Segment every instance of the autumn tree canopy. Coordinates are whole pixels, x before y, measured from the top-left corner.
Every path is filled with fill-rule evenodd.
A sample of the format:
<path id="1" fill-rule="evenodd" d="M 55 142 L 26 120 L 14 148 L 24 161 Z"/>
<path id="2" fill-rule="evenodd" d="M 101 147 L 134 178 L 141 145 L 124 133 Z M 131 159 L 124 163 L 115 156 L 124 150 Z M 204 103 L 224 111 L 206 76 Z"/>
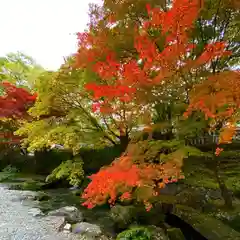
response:
<path id="1" fill-rule="evenodd" d="M 79 50 L 76 56 L 76 67 L 90 69 L 96 73 L 99 79 L 97 83 L 88 83 L 85 88 L 93 92 L 94 110 L 107 108 L 107 113 L 117 114 L 120 110 L 118 106 L 122 103 L 134 103 L 141 108 L 139 112 L 149 117 L 144 123 L 151 126 L 151 113 L 147 114 L 151 108 L 149 107 L 157 97 L 154 93 L 160 91 L 164 85 L 183 83 L 186 76 L 196 74 L 203 66 L 207 66 L 217 60 L 227 57 L 232 54 L 228 49 L 228 43 L 217 39 L 205 45 L 202 52 L 197 57 L 192 54 L 197 45 L 190 41 L 189 33 L 193 30 L 198 16 L 203 6 L 203 1 L 190 1 L 176 0 L 168 10 L 164 11 L 157 7 L 152 8 L 150 4 L 145 5 L 149 18 L 140 22 L 135 28 L 134 35 L 134 47 L 137 55 L 130 57 L 119 57 L 107 44 L 105 31 L 90 31 L 79 34 Z M 162 152 L 157 162 L 153 163 L 146 162 L 144 153 L 137 151 L 134 147 L 127 151 L 120 159 L 116 159 L 111 166 L 103 169 L 91 177 L 92 181 L 87 188 L 83 196 L 87 199 L 86 204 L 89 208 L 102 203 L 109 199 L 109 203 L 113 204 L 121 192 L 122 198 L 130 197 L 143 187 L 147 186 L 150 192 L 147 198 L 157 194 L 156 188 L 163 186 L 170 181 L 177 181 L 181 176 L 180 172 L 183 158 L 189 154 L 190 148 L 186 152 L 180 143 L 175 146 L 171 144 L 167 152 Z M 223 79 L 221 75 L 216 75 L 211 77 L 207 76 L 199 82 L 200 86 L 214 78 Z M 211 111 L 205 107 L 204 109 L 193 103 L 194 99 L 189 98 L 190 108 L 196 106 L 195 110 Z M 118 21 L 113 25 L 114 18 L 110 18 L 109 25 L 112 32 L 118 25 Z M 237 72 L 232 72 L 233 82 L 239 76 Z M 229 99 L 224 94 L 226 105 Z M 215 118 L 213 114 L 207 117 Z M 198 102 L 203 100 L 194 98 Z M 167 158 L 168 162 L 161 161 Z"/>
<path id="2" fill-rule="evenodd" d="M 239 63 L 239 31 L 235 31 L 239 27 L 238 14 L 234 1 L 224 0 L 184 0 L 164 1 L 140 0 L 112 1 L 104 0 L 102 6 L 91 5 L 89 25 L 85 32 L 78 33 L 78 51 L 74 56 L 70 56 L 57 71 L 46 71 L 34 78 L 34 87 L 38 94 L 37 99 L 13 85 L 8 97 L 4 96 L 2 105 L 6 116 L 19 118 L 25 111 L 24 122 L 15 133 L 24 138 L 23 143 L 31 152 L 47 148 L 56 143 L 62 145 L 76 154 L 80 152 L 83 144 L 104 145 L 120 145 L 124 151 L 123 155 L 91 177 L 91 182 L 83 195 L 86 200 L 85 205 L 91 207 L 108 201 L 113 205 L 117 199 L 123 200 L 133 198 L 144 203 L 149 210 L 149 199 L 158 194 L 158 190 L 168 184 L 184 177 L 181 171 L 183 159 L 191 155 L 202 155 L 198 149 L 186 145 L 186 138 L 212 132 L 220 133 L 220 143 L 230 142 L 235 132 L 235 124 L 238 119 L 239 99 L 238 93 L 239 72 L 231 70 Z M 140 138 L 136 137 L 135 132 L 141 133 Z M 220 145 L 215 154 L 219 154 L 221 150 Z M 161 131 L 158 135 L 154 131 Z M 31 121 L 27 121 L 28 116 Z"/>

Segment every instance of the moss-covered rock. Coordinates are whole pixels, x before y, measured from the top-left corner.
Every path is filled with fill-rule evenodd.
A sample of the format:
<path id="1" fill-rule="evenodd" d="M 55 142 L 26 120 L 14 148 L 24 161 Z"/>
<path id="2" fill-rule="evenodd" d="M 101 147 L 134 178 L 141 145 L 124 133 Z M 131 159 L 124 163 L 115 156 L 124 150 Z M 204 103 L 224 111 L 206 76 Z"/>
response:
<path id="1" fill-rule="evenodd" d="M 168 229 L 167 230 L 167 234 L 169 238 L 169 240 L 185 240 L 185 238 L 182 232 L 179 228 L 170 228 Z"/>
<path id="2" fill-rule="evenodd" d="M 195 208 L 193 209 L 197 209 L 202 210 L 205 205 L 206 205 L 207 201 L 205 190 L 206 189 L 191 187 L 190 187 L 180 192 L 176 197 L 176 202 L 179 204 L 189 206 Z"/>
<path id="3" fill-rule="evenodd" d="M 11 184 L 10 189 L 13 190 L 22 190 L 35 191 L 39 191 L 41 190 L 43 185 L 44 185 L 44 183 L 32 180 L 28 180 L 28 181 L 17 183 Z"/>
<path id="4" fill-rule="evenodd" d="M 45 193 L 40 193 L 34 197 L 34 200 L 41 201 L 47 201 L 52 198 L 47 194 Z"/>
<path id="5" fill-rule="evenodd" d="M 111 208 L 110 216 L 112 217 L 112 218 L 115 224 L 118 229 L 125 229 L 136 219 L 135 212 L 136 214 L 135 207 L 133 206 L 126 206 L 116 205 Z"/>
<path id="6" fill-rule="evenodd" d="M 117 228 L 122 229 L 124 229 L 134 222 L 135 222 L 141 225 L 158 225 L 164 222 L 165 216 L 165 215 L 162 210 L 162 205 L 160 204 L 154 204 L 152 209 L 150 211 L 146 211 L 144 205 L 135 205 L 123 206 L 118 204 L 111 208 L 111 214 L 110 214 L 113 220 L 116 224 Z"/>
<path id="7" fill-rule="evenodd" d="M 155 203 L 151 209 L 149 210 L 151 211 L 146 211 L 145 207 L 142 205 L 136 205 L 135 208 L 135 219 L 139 224 L 144 225 L 158 225 L 164 222 L 165 216 L 165 215 L 163 212 L 163 207 L 161 203 Z"/>
<path id="8" fill-rule="evenodd" d="M 176 206 L 173 213 L 174 214 L 179 217 L 194 228 L 194 229 L 207 239 L 210 240 L 240 240 L 240 233 L 236 231 L 230 227 L 226 225 L 221 221 L 215 218 L 208 216 L 210 215 L 203 214 L 189 207 L 178 205 L 176 205 Z"/>
<path id="9" fill-rule="evenodd" d="M 44 183 L 42 183 L 32 180 L 33 181 L 28 181 L 23 183 L 22 186 L 22 190 L 38 191 L 42 189 L 41 188 L 43 184 Z"/>

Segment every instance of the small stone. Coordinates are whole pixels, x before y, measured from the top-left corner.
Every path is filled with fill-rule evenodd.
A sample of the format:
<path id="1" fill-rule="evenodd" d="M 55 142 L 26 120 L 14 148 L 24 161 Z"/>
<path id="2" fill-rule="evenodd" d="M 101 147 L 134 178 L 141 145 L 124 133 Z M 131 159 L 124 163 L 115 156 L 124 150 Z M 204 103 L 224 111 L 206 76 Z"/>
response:
<path id="1" fill-rule="evenodd" d="M 67 207 L 63 207 L 63 209 L 69 212 L 79 211 L 78 210 L 76 207 L 72 206 L 65 206 Z"/>
<path id="2" fill-rule="evenodd" d="M 71 224 L 67 223 L 64 227 L 63 229 L 66 230 L 70 231 L 71 229 Z"/>

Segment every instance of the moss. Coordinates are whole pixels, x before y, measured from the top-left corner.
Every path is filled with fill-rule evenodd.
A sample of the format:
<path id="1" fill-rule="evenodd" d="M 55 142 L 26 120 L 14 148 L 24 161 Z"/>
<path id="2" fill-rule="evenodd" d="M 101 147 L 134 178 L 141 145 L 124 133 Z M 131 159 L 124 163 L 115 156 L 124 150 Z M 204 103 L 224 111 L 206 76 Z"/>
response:
<path id="1" fill-rule="evenodd" d="M 170 228 L 168 229 L 167 230 L 167 234 L 169 238 L 169 240 L 185 240 L 185 238 L 183 234 L 179 228 Z"/>
<path id="2" fill-rule="evenodd" d="M 194 209 L 184 206 L 180 205 L 176 205 L 176 207 L 174 211 L 174 214 L 182 219 L 189 224 L 197 231 L 209 240 L 240 240 L 240 233 L 239 233 L 219 220 L 208 215 L 200 213 L 200 212 L 194 210 Z"/>
<path id="3" fill-rule="evenodd" d="M 14 181 L 14 180 L 16 176 L 16 174 L 14 173 L 7 173 L 4 172 L 0 173 L 0 182 L 10 182 Z"/>
<path id="4" fill-rule="evenodd" d="M 237 216 L 230 220 L 231 221 L 229 221 L 225 223 L 227 224 L 235 230 L 239 232 L 240 232 L 240 217 L 238 214 Z"/>

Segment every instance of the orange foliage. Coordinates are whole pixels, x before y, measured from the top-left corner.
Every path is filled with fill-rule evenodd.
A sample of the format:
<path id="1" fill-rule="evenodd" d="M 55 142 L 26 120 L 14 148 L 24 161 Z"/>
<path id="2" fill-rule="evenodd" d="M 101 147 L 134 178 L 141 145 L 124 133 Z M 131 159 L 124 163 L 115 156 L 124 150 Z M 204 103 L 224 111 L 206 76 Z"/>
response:
<path id="1" fill-rule="evenodd" d="M 144 202 L 147 209 L 150 207 L 148 200 L 154 196 L 158 195 L 156 189 L 165 187 L 165 184 L 175 182 L 179 179 L 183 178 L 180 172 L 179 167 L 174 163 L 152 164 L 148 163 L 144 163 L 137 164 L 133 162 L 131 156 L 123 156 L 114 161 L 111 166 L 106 168 L 102 168 L 98 173 L 91 176 L 90 178 L 92 181 L 85 190 L 82 196 L 86 201 L 83 205 L 89 208 L 93 208 L 97 205 L 101 205 L 107 201 L 112 205 L 114 204 L 118 197 L 123 201 L 127 199 L 131 199 L 135 194 L 137 199 L 137 189 L 146 188 L 147 186 L 150 191 L 148 195 L 145 194 L 144 198 Z M 158 183 L 159 178 L 163 182 Z"/>
<path id="2" fill-rule="evenodd" d="M 220 122 L 222 126 L 221 132 L 220 130 L 219 144 L 224 143 L 230 143 L 232 139 L 236 132 L 236 124 L 239 119 L 237 112 L 238 113 L 240 106 L 240 71 L 224 71 L 226 72 L 219 73 L 209 77 L 208 81 L 204 81 L 196 86 L 192 92 L 190 104 L 184 116 L 189 116 L 193 111 L 200 110 L 205 114 L 205 118 L 214 120 L 212 126 L 213 130 Z"/>

